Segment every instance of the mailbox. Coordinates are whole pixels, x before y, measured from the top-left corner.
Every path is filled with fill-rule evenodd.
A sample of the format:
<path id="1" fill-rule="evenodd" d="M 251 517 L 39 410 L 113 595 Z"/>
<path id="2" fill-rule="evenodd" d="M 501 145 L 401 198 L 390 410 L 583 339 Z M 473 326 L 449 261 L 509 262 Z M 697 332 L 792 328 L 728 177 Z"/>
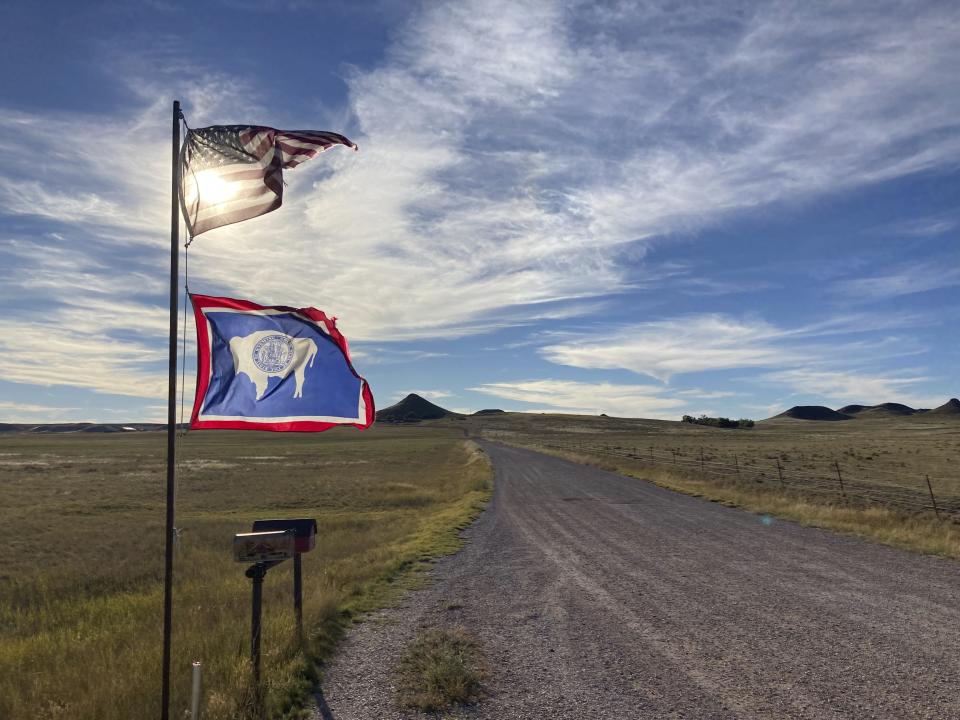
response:
<path id="1" fill-rule="evenodd" d="M 236 562 L 257 563 L 277 563 L 294 556 L 296 552 L 296 544 L 294 532 L 290 530 L 275 530 L 277 531 L 242 533 L 234 535 L 234 554 Z"/>
<path id="2" fill-rule="evenodd" d="M 255 520 L 252 528 L 253 532 L 272 531 L 293 531 L 295 538 L 295 549 L 297 553 L 308 552 L 314 548 L 316 542 L 317 524 L 315 519 L 268 519 L 264 520 Z"/>

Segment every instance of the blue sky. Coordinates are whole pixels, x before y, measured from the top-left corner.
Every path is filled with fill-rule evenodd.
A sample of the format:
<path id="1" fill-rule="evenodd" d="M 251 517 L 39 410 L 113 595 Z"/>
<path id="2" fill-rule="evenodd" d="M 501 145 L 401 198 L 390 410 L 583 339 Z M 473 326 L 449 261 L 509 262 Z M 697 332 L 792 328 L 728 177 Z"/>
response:
<path id="1" fill-rule="evenodd" d="M 339 131 L 360 144 L 359 154 L 336 148 L 290 172 L 282 210 L 200 236 L 190 250 L 190 289 L 275 304 L 313 305 L 336 317 L 381 408 L 414 391 L 456 410 L 499 408 L 671 418 L 700 413 L 763 418 L 792 405 L 900 402 L 931 408 L 958 394 L 960 249 L 960 9 L 956 3 L 670 3 L 465 0 L 456 3 L 253 1 L 15 2 L 7 5 L 0 35 L 0 146 L 0 421 L 161 420 L 165 417 L 170 103 L 180 98 L 190 126 L 243 123 Z M 188 325 L 187 398 L 193 389 L 193 321 Z"/>

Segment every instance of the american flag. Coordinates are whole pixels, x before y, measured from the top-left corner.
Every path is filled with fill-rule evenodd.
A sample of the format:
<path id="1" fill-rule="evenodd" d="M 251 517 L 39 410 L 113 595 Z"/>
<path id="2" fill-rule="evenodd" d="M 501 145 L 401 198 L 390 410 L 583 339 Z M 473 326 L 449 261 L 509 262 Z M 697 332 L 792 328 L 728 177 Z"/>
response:
<path id="1" fill-rule="evenodd" d="M 215 228 L 249 219 L 275 210 L 282 205 L 283 183 L 282 170 L 294 167 L 333 145 L 340 144 L 357 150 L 357 146 L 344 136 L 328 131 L 281 131 L 266 126 L 214 126 L 188 130 L 181 157 L 181 183 L 180 194 L 183 213 L 192 238 Z"/>

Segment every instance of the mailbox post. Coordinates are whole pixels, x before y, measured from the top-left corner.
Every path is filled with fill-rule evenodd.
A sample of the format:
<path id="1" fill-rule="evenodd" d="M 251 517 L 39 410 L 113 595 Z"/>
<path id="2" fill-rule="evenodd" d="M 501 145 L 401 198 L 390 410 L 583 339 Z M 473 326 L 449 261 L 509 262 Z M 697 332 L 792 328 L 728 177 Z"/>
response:
<path id="1" fill-rule="evenodd" d="M 262 607 L 262 587 L 267 568 L 264 563 L 257 563 L 250 566 L 245 573 L 252 581 L 251 649 L 252 682 L 255 698 L 255 703 L 258 709 L 261 703 L 260 693 L 261 683 L 260 671 L 261 663 L 261 629 Z"/>
<path id="2" fill-rule="evenodd" d="M 252 582 L 251 621 L 251 643 L 252 689 L 257 717 L 262 716 L 261 659 L 261 636 L 262 590 L 263 580 L 268 569 L 288 558 L 293 557 L 295 553 L 295 539 L 293 529 L 262 532 L 243 533 L 234 535 L 234 555 L 237 562 L 251 563 L 245 574 Z"/>
<path id="3" fill-rule="evenodd" d="M 295 539 L 295 551 L 293 555 L 294 570 L 293 574 L 294 608 L 298 641 L 302 644 L 303 640 L 302 599 L 302 570 L 301 553 L 308 552 L 314 549 L 316 542 L 317 524 L 315 519 L 270 519 L 254 521 L 252 529 L 254 532 L 271 531 L 293 531 Z"/>
<path id="4" fill-rule="evenodd" d="M 294 554 L 293 561 L 294 572 L 293 576 L 294 588 L 294 606 L 296 629 L 298 642 L 302 645 L 303 641 L 302 599 L 302 567 L 301 554 L 298 552 Z"/>

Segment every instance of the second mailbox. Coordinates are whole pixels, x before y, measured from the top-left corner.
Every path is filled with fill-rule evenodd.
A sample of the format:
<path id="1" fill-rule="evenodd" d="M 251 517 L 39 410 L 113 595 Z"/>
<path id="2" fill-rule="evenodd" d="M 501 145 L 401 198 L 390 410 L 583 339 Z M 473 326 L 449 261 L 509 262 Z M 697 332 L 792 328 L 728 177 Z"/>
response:
<path id="1" fill-rule="evenodd" d="M 253 521 L 252 532 L 293 530 L 295 537 L 295 548 L 297 553 L 308 552 L 314 548 L 316 542 L 317 524 L 315 519 L 266 519 Z"/>

